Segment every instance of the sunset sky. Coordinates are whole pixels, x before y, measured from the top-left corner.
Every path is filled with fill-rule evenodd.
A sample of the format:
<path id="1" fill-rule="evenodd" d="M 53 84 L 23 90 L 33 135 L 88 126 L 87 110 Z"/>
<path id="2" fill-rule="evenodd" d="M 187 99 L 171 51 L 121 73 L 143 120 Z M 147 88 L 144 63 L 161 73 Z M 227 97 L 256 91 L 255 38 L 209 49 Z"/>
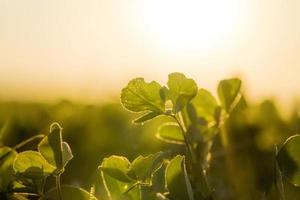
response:
<path id="1" fill-rule="evenodd" d="M 300 96 L 300 0 L 213 0 L 207 1 L 195 0 L 8 0 L 0 0 L 0 100 L 54 100 L 60 98 L 68 98 L 79 100 L 97 101 L 108 96 L 117 96 L 121 88 L 132 78 L 139 76 L 165 83 L 168 73 L 176 71 L 183 72 L 197 81 L 199 85 L 214 90 L 218 80 L 236 75 L 243 78 L 247 91 L 252 98 L 275 97 L 283 102 L 289 101 L 295 97 Z"/>

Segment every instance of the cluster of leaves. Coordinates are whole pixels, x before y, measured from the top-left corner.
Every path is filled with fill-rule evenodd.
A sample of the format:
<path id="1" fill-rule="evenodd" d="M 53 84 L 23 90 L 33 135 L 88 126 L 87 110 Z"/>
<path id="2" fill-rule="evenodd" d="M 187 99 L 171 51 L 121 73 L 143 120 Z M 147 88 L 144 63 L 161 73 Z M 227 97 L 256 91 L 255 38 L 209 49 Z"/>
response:
<path id="1" fill-rule="evenodd" d="M 137 123 L 144 123 L 158 116 L 167 117 L 170 121 L 159 126 L 156 136 L 164 142 L 186 146 L 186 154 L 167 157 L 161 157 L 161 153 L 156 154 L 145 157 L 139 157 L 131 163 L 125 158 L 113 156 L 104 160 L 100 167 L 108 194 L 113 199 L 130 199 L 134 200 L 143 199 L 172 199 L 176 200 L 187 199 L 191 200 L 196 199 L 211 199 L 213 191 L 207 181 L 206 172 L 209 167 L 209 157 L 213 139 L 218 133 L 223 122 L 241 99 L 243 99 L 240 91 L 241 81 L 235 78 L 221 81 L 218 87 L 218 100 L 208 91 L 198 87 L 195 81 L 180 73 L 173 73 L 169 75 L 167 85 L 163 86 L 154 81 L 146 83 L 143 78 L 137 78 L 130 81 L 127 86 L 122 90 L 121 101 L 125 108 L 133 112 L 141 113 L 143 114 L 132 122 Z M 160 157 L 159 165 L 155 158 Z M 156 179 L 160 180 L 158 183 Z M 142 173 L 142 175 L 136 175 Z"/>
<path id="2" fill-rule="evenodd" d="M 154 81 L 149 83 L 145 82 L 143 78 L 137 78 L 130 81 L 126 87 L 122 90 L 121 101 L 124 107 L 131 112 L 141 113 L 141 116 L 134 120 L 133 123 L 142 124 L 151 120 L 159 116 L 170 118 L 169 122 L 161 124 L 158 128 L 156 136 L 162 141 L 185 146 L 186 150 L 182 155 L 167 154 L 162 152 L 144 157 L 140 156 L 131 163 L 124 157 L 112 156 L 104 160 L 100 167 L 103 181 L 110 199 L 149 200 L 170 199 L 175 200 L 190 199 L 208 200 L 214 199 L 213 188 L 209 183 L 208 173 L 210 165 L 211 149 L 216 136 L 219 135 L 225 149 L 228 144 L 225 127 L 227 120 L 234 111 L 238 109 L 242 109 L 246 107 L 246 103 L 241 91 L 241 81 L 236 78 L 228 79 L 220 81 L 217 90 L 218 98 L 215 98 L 209 91 L 198 87 L 194 80 L 188 78 L 184 75 L 180 73 L 173 73 L 169 75 L 167 85 L 163 86 Z M 282 180 L 285 176 L 293 185 L 300 185 L 300 164 L 299 160 L 300 156 L 300 137 L 295 136 L 287 140 L 279 152 L 276 152 L 276 170 L 277 174 L 276 183 L 276 188 L 280 195 L 280 199 L 285 199 L 284 190 L 282 186 Z"/>
<path id="3" fill-rule="evenodd" d="M 50 199 L 48 200 L 64 199 L 85 200 L 96 199 L 92 194 L 80 188 L 66 185 L 60 186 L 60 177 L 68 163 L 73 157 L 71 149 L 67 143 L 62 140 L 62 127 L 57 123 L 53 123 L 50 127 L 50 133 L 47 135 L 38 135 L 23 142 L 13 148 L 7 147 L 0 147 L 0 174 L 1 172 L 0 187 L 1 199 L 18 199 L 22 200 L 30 199 L 34 197 L 41 199 Z M 36 151 L 29 150 L 18 153 L 17 150 L 25 144 L 34 140 L 35 139 L 42 139 L 39 143 Z M 43 191 L 48 176 L 54 176 L 56 180 L 56 187 L 47 191 Z"/>

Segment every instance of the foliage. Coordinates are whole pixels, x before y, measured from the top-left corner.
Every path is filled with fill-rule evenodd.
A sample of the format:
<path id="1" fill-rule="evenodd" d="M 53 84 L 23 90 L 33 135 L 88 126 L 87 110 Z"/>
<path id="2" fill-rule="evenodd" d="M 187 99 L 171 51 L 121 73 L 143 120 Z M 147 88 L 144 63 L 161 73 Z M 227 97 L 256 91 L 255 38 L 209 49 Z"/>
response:
<path id="1" fill-rule="evenodd" d="M 38 145 L 38 151 L 27 150 L 17 154 L 16 150 L 32 140 L 30 139 L 22 143 L 22 145 L 18 145 L 14 148 L 4 147 L 0 148 L 2 164 L 1 165 L 1 170 L 7 177 L 1 186 L 1 191 L 3 198 L 11 199 L 29 199 L 33 196 L 39 197 L 41 199 L 61 199 L 59 200 L 66 199 L 83 200 L 96 199 L 93 195 L 78 187 L 70 186 L 60 186 L 60 176 L 64 171 L 67 164 L 73 157 L 71 150 L 68 144 L 62 140 L 62 129 L 58 123 L 53 123 L 50 127 L 50 133 L 41 137 L 41 140 Z M 44 190 L 46 179 L 50 176 L 56 177 L 56 187 L 47 191 Z"/>
<path id="2" fill-rule="evenodd" d="M 68 175 L 69 167 L 79 154 L 84 155 L 79 162 L 74 162 L 79 172 L 91 155 L 86 149 L 94 142 L 102 140 L 106 142 L 105 133 L 99 137 L 98 132 L 106 129 L 98 129 L 96 137 L 89 138 L 88 131 L 79 131 L 85 134 L 80 140 L 71 140 L 70 145 L 63 139 L 62 128 L 57 122 L 50 125 L 50 133 L 34 135 L 13 147 L 5 146 L 0 147 L 0 199 L 83 199 L 136 200 L 176 200 L 259 199 L 298 199 L 300 192 L 298 188 L 300 184 L 300 143 L 299 135 L 281 134 L 290 130 L 300 121 L 297 116 L 292 119 L 293 123 L 289 124 L 283 121 L 278 114 L 274 105 L 269 100 L 263 103 L 258 107 L 250 107 L 243 96 L 241 81 L 237 78 L 221 80 L 217 88 L 217 97 L 204 88 L 199 88 L 195 81 L 180 73 L 171 73 L 165 86 L 154 81 L 147 83 L 142 77 L 131 80 L 121 93 L 121 102 L 124 108 L 138 115 L 133 121 L 137 125 L 133 128 L 126 124 L 130 117 L 125 117 L 113 123 L 105 118 L 101 119 L 107 128 L 112 128 L 107 137 L 112 138 L 106 145 L 117 148 L 113 153 L 106 151 L 104 155 L 121 153 L 103 158 L 103 151 L 100 158 L 102 161 L 98 167 L 94 166 L 94 178 L 87 181 L 88 177 L 84 177 L 82 182 L 89 182 L 86 187 L 81 188 L 75 183 L 61 185 L 61 175 L 75 176 L 74 171 Z M 150 152 L 158 149 L 163 150 L 156 153 L 149 153 L 143 145 L 144 149 L 131 149 L 132 155 L 123 151 L 127 145 L 131 147 L 137 142 L 137 138 L 145 135 L 146 127 L 151 128 L 147 131 L 158 138 L 157 143 L 162 144 L 153 147 Z M 75 131 L 82 126 L 89 123 L 99 116 L 94 107 L 89 107 L 87 113 L 84 109 L 76 118 L 70 118 L 75 127 L 67 132 Z M 108 115 L 111 119 L 115 120 L 123 116 L 122 111 L 113 109 Z M 129 128 L 134 132 L 130 141 L 126 132 L 122 132 L 118 135 L 112 135 Z M 0 132 L 1 139 L 3 144 L 2 134 L 9 125 L 4 124 Z M 77 150 L 76 142 L 82 143 L 84 148 Z M 151 137 L 146 137 L 144 144 L 149 143 Z M 99 156 L 92 160 L 98 164 Z M 76 151 L 72 152 L 70 147 L 74 145 Z M 98 126 L 93 125 L 89 129 L 94 130 Z M 83 134 L 77 134 L 73 137 L 78 137 Z M 140 130 L 145 133 L 139 135 Z M 55 179 L 55 183 L 50 180 Z"/>

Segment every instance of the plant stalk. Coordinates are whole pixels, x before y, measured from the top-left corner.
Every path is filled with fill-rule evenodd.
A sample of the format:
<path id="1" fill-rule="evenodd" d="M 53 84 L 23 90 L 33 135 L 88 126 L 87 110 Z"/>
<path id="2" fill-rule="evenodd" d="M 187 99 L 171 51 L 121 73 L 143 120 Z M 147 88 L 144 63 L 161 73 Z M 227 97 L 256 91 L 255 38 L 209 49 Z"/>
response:
<path id="1" fill-rule="evenodd" d="M 62 200 L 62 193 L 61 189 L 60 178 L 61 174 L 58 174 L 56 177 L 56 183 L 57 193 L 59 200 Z"/>
<path id="2" fill-rule="evenodd" d="M 44 137 L 46 135 L 40 134 L 38 135 L 36 135 L 25 140 L 14 146 L 13 149 L 16 150 L 33 141 L 36 139 L 40 139 Z"/>

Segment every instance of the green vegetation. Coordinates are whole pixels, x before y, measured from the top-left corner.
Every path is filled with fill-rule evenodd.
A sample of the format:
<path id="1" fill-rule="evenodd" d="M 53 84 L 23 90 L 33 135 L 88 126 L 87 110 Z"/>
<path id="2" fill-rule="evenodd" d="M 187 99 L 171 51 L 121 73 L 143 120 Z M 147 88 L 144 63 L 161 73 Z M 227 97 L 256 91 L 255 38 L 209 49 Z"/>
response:
<path id="1" fill-rule="evenodd" d="M 244 96 L 241 82 L 237 77 L 220 81 L 217 90 L 217 98 L 206 89 L 199 88 L 195 81 L 180 73 L 173 73 L 169 75 L 167 84 L 164 86 L 154 81 L 147 83 L 142 77 L 131 80 L 121 93 L 121 103 L 129 112 L 123 111 L 119 104 L 108 104 L 100 106 L 76 104 L 65 101 L 55 105 L 37 104 L 3 103 L 0 107 L 0 137 L 2 145 L 0 149 L 0 199 L 65 199 L 83 200 L 87 199 L 112 200 L 176 200 L 261 199 L 279 200 L 300 199 L 300 136 L 292 134 L 300 131 L 300 118 L 297 107 L 289 120 L 283 120 L 272 101 L 265 101 L 257 106 L 249 104 Z M 49 132 L 49 121 L 58 121 L 51 124 Z"/>

